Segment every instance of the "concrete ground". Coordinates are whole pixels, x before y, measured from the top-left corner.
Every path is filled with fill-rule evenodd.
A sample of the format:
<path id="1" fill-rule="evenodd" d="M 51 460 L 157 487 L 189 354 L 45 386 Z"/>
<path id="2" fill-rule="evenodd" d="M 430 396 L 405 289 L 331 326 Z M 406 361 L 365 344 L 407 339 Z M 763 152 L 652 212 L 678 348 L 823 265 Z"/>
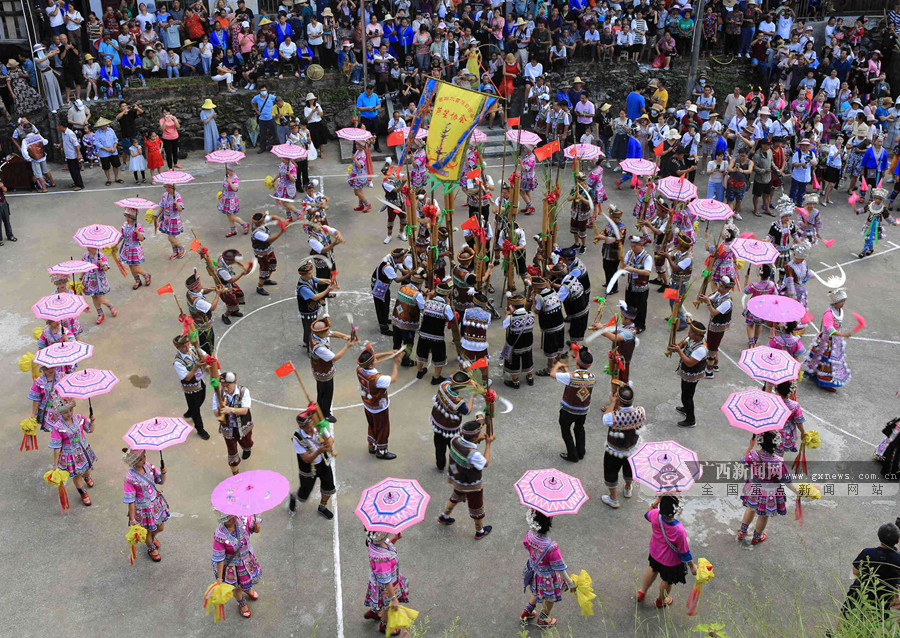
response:
<path id="1" fill-rule="evenodd" d="M 8 414 L 0 497 L 3 562 L 17 574 L 6 589 L 1 636 L 63 634 L 71 636 L 138 635 L 149 628 L 163 636 L 235 636 L 250 629 L 259 636 L 373 636 L 374 624 L 361 618 L 368 571 L 362 526 L 353 512 L 362 489 L 386 476 L 417 478 L 432 497 L 424 522 L 407 530 L 400 544 L 401 567 L 411 584 L 410 606 L 429 618 L 429 634 L 439 635 L 457 619 L 469 636 L 514 636 L 525 598 L 520 589 L 526 522 L 512 485 L 527 468 L 558 467 L 582 479 L 590 498 L 578 515 L 558 518 L 553 533 L 571 570 L 591 573 L 600 605 L 594 618 L 583 619 L 569 597 L 554 610 L 574 636 L 662 635 L 666 626 L 683 632 L 698 622 L 725 621 L 730 635 L 797 635 L 800 615 L 808 636 L 823 609 L 831 614 L 849 581 L 849 562 L 860 548 L 876 543 L 874 529 L 897 514 L 896 486 L 886 484 L 879 496 L 864 482 L 852 497 L 844 484 L 806 508 L 806 525 L 800 528 L 789 515 L 772 522 L 766 544 L 751 548 L 734 542 L 741 514 L 740 501 L 707 471 L 712 493 L 704 495 L 701 482 L 686 495 L 683 519 L 695 557 L 708 557 L 717 572 L 694 618 L 685 617 L 686 586 L 675 588 L 675 605 L 665 613 L 635 601 L 635 589 L 646 564 L 649 529 L 642 515 L 654 496 L 642 488 L 616 512 L 601 503 L 603 430 L 599 423 L 606 385 L 600 382 L 588 424 L 588 457 L 576 466 L 562 461 L 557 416 L 562 387 L 546 378 L 515 392 L 497 383 L 504 413 L 497 416 L 492 463 L 485 472 L 487 523 L 495 527 L 489 538 L 476 542 L 464 508 L 456 508 L 457 525 L 447 528 L 434 522 L 451 489 L 434 467 L 429 416 L 433 387 L 403 368 L 392 403 L 394 462 L 377 461 L 366 453 L 365 423 L 354 376 L 353 354 L 336 366 L 338 517 L 326 522 L 309 502 L 290 518 L 283 506 L 268 513 L 254 545 L 265 573 L 250 622 L 240 618 L 232 602 L 225 622 L 215 625 L 201 612 L 202 593 L 211 580 L 211 535 L 216 525 L 208 495 L 229 473 L 220 435 L 205 443 L 195 436 L 165 452 L 169 478 L 164 491 L 174 513 L 161 537 L 163 562 L 155 566 L 142 551 L 129 567 L 122 491 L 121 437 L 132 423 L 157 415 L 181 415 L 185 404 L 172 368 L 171 338 L 179 332 L 174 302 L 153 292 L 169 282 L 183 298 L 185 277 L 201 264 L 194 254 L 171 262 L 166 238 L 150 233 L 144 247 L 154 286 L 131 291 L 131 281 L 111 271 L 112 298 L 120 313 L 98 328 L 86 312 L 84 339 L 97 347 L 89 366 L 113 369 L 122 383 L 93 403 L 98 419 L 91 443 L 98 456 L 91 508 L 83 508 L 70 486 L 71 513 L 60 516 L 55 492 L 40 479 L 51 463 L 46 434 L 39 434 L 40 452 L 19 452 L 19 421 L 29 415 L 28 375 L 17 372 L 16 359 L 34 348 L 32 302 L 52 291 L 44 268 L 82 253 L 70 238 L 79 225 L 97 222 L 120 226 L 123 214 L 112 202 L 129 194 L 159 199 L 159 186 L 105 186 L 98 169 L 86 173 L 87 190 L 77 194 L 58 188 L 46 195 L 13 194 L 10 198 L 17 241 L 0 248 L 0 360 L 9 380 L 0 399 L 0 410 Z M 893 276 L 900 263 L 900 233 L 890 228 L 871 259 L 859 260 L 861 218 L 853 216 L 842 193 L 839 205 L 824 209 L 825 237 L 837 239 L 833 248 L 815 247 L 809 263 L 822 271 L 843 263 L 850 295 L 846 308 L 866 316 L 869 328 L 847 344 L 853 382 L 838 394 L 827 394 L 806 381 L 799 390 L 809 429 L 819 429 L 823 443 L 810 460 L 853 460 L 875 473 L 869 460 L 884 423 L 896 414 L 897 304 Z M 308 252 L 300 229 L 294 228 L 276 245 L 279 265 L 272 297 L 260 298 L 249 284 L 244 318 L 228 328 L 216 319 L 220 359 L 254 394 L 255 452 L 242 468 L 277 470 L 298 484 L 291 443 L 295 409 L 306 404 L 294 378 L 277 379 L 273 369 L 292 359 L 309 385 L 313 383 L 303 355 L 293 290 L 296 264 Z M 674 360 L 664 357 L 668 304 L 652 291 L 649 320 L 632 364 L 638 403 L 649 412 L 643 440 L 676 439 L 710 462 L 739 459 L 747 447 L 747 434 L 728 426 L 719 408 L 729 393 L 753 384 L 733 363 L 747 342 L 740 321 L 725 336 L 720 373 L 697 390 L 698 426 L 690 431 L 676 428 L 679 385 Z M 390 348 L 389 338 L 379 336 L 368 291 L 370 273 L 391 246 L 383 246 L 384 214 L 358 215 L 333 143 L 311 169 L 332 199 L 329 219 L 349 240 L 337 252 L 342 290 L 330 305 L 337 329 L 346 330 L 344 314 L 350 311 L 378 351 Z M 195 152 L 183 165 L 197 180 L 179 189 L 186 203 L 185 225 L 216 253 L 231 246 L 252 254 L 246 237 L 224 238 L 224 220 L 214 207 L 223 172 Z M 240 164 L 242 215 L 276 208 L 261 180 L 277 168 L 274 156 L 252 154 Z M 754 219 L 747 200 L 740 228 L 764 236 L 772 218 Z M 630 190 L 616 191 L 611 170 L 606 181 L 611 200 L 630 212 L 635 198 Z M 810 282 L 810 308 L 819 318 L 827 303 L 824 287 Z M 602 281 L 599 250 L 592 246 L 584 257 L 598 290 Z M 540 218 L 520 217 L 530 236 L 539 230 Z M 500 353 L 502 330 L 491 329 L 491 353 Z M 57 184 L 67 185 L 66 174 L 56 166 Z M 499 182 L 500 167 L 488 169 Z"/>

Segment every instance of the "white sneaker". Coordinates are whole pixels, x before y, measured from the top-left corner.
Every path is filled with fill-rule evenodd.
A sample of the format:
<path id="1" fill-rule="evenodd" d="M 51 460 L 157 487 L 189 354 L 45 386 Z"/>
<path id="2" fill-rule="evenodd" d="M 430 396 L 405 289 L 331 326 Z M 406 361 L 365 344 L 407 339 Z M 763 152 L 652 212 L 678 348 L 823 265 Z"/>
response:
<path id="1" fill-rule="evenodd" d="M 256 89 L 256 85 L 255 83 L 251 83 L 248 90 L 254 90 Z"/>
<path id="2" fill-rule="evenodd" d="M 734 218 L 738 220 L 742 220 L 742 217 L 740 213 L 735 213 L 734 216 Z"/>
<path id="3" fill-rule="evenodd" d="M 633 493 L 633 486 L 629 486 L 631 487 L 625 487 L 623 490 L 623 496 L 626 498 L 631 498 Z"/>
<path id="4" fill-rule="evenodd" d="M 601 495 L 601 501 L 607 505 L 614 509 L 618 509 L 620 506 L 618 500 L 614 500 L 608 495 Z"/>
<path id="5" fill-rule="evenodd" d="M 385 244 L 389 244 L 391 240 L 392 236 L 390 234 L 386 236 L 383 242 Z"/>

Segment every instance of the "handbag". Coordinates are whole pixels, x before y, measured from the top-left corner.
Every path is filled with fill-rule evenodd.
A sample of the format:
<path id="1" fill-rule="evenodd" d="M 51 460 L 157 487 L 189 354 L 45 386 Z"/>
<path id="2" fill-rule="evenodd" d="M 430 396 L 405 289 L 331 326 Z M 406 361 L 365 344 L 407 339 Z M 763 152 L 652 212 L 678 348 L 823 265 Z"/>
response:
<path id="1" fill-rule="evenodd" d="M 544 550 L 536 561 L 532 561 L 530 557 L 522 571 L 523 581 L 523 593 L 534 579 L 535 567 L 540 564 L 549 552 L 552 546 L 552 542 L 549 542 L 547 548 Z"/>

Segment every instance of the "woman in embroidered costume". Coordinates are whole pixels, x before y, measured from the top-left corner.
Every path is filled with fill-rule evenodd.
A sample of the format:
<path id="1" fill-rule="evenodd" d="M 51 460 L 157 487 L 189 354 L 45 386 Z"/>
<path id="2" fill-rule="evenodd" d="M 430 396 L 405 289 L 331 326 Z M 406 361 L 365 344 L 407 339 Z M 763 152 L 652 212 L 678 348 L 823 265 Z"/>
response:
<path id="1" fill-rule="evenodd" d="M 790 381 L 785 381 L 774 387 L 790 412 L 788 419 L 780 432 L 780 441 L 777 449 L 779 455 L 783 457 L 785 451 L 797 452 L 797 444 L 805 433 L 805 418 L 800 404 L 795 400 L 796 394 L 796 385 Z"/>
<path id="2" fill-rule="evenodd" d="M 423 140 L 415 139 L 414 144 L 416 149 L 413 155 L 412 159 L 410 179 L 413 188 L 419 188 L 425 185 L 426 179 L 426 174 L 427 154 L 425 148 L 425 144 Z"/>
<path id="3" fill-rule="evenodd" d="M 804 332 L 798 328 L 798 323 L 794 321 L 783 324 L 777 324 L 778 333 L 768 341 L 768 346 L 775 349 L 786 351 L 799 362 L 803 362 L 806 357 L 807 352 L 801 340 L 800 335 Z"/>
<path id="4" fill-rule="evenodd" d="M 551 627 L 557 624 L 557 619 L 549 616 L 554 604 L 562 599 L 562 593 L 575 587 L 567 570 L 567 566 L 562 557 L 557 543 L 549 538 L 548 533 L 552 526 L 552 518 L 535 510 L 530 510 L 526 518 L 530 528 L 523 539 L 523 544 L 529 556 L 525 570 L 531 569 L 533 575 L 530 583 L 525 583 L 526 587 L 530 586 L 532 594 L 528 603 L 521 614 L 521 619 L 526 622 L 537 617 L 536 625 L 541 628 Z M 540 613 L 535 610 L 538 602 L 542 603 Z"/>
<path id="5" fill-rule="evenodd" d="M 58 274 L 51 275 L 51 280 L 56 289 L 55 292 L 59 294 L 65 294 L 74 292 L 74 285 L 67 276 Z M 60 323 L 67 331 L 71 335 L 77 338 L 83 332 L 83 328 L 77 318 L 72 317 L 70 318 L 62 319 Z"/>
<path id="6" fill-rule="evenodd" d="M 766 295 L 777 295 L 777 289 L 775 283 L 771 280 L 772 270 L 770 264 L 763 264 L 760 269 L 758 282 L 750 283 L 744 287 L 743 293 L 749 296 L 748 302 L 757 296 Z M 746 320 L 747 333 L 748 339 L 748 347 L 752 348 L 756 346 L 763 326 L 766 322 L 752 314 L 746 306 L 743 314 Z"/>
<path id="7" fill-rule="evenodd" d="M 735 265 L 734 255 L 731 246 L 731 242 L 738 237 L 739 229 L 730 220 L 725 223 L 722 242 L 719 246 L 711 245 L 709 231 L 705 232 L 706 251 L 713 257 L 713 264 L 711 269 L 713 282 L 718 284 L 722 277 L 726 277 L 733 282 L 738 282 L 738 277 Z"/>
<path id="8" fill-rule="evenodd" d="M 296 196 L 297 166 L 291 158 L 282 158 L 276 183 L 274 197 L 290 200 L 294 200 Z M 279 199 L 278 204 L 281 209 L 285 210 L 288 223 L 293 221 L 293 215 L 297 212 L 297 208 L 292 201 L 280 201 Z"/>
<path id="9" fill-rule="evenodd" d="M 845 352 L 845 340 L 851 336 L 851 331 L 841 331 L 844 315 L 843 309 L 847 296 L 846 289 L 840 288 L 829 292 L 831 304 L 826 310 L 822 318 L 822 326 L 804 366 L 804 371 L 819 386 L 831 392 L 836 392 L 838 388 L 847 384 L 852 376 L 846 361 Z"/>
<path id="10" fill-rule="evenodd" d="M 380 620 L 379 631 L 385 633 L 388 609 L 398 609 L 399 603 L 408 602 L 408 580 L 399 572 L 398 552 L 393 544 L 403 536 L 399 533 L 394 536 L 386 532 L 368 531 L 366 543 L 368 550 L 370 569 L 367 591 L 363 605 L 372 608 L 365 611 L 365 619 Z M 395 633 L 400 634 L 398 629 Z"/>
<path id="11" fill-rule="evenodd" d="M 95 248 L 89 247 L 83 255 L 82 260 L 95 265 L 95 269 L 89 272 L 82 273 L 82 281 L 84 288 L 84 295 L 90 297 L 98 315 L 97 324 L 102 324 L 105 318 L 102 306 L 106 305 L 112 316 L 117 317 L 117 310 L 106 297 L 111 288 L 105 272 L 110 270 L 106 256 Z"/>
<path id="12" fill-rule="evenodd" d="M 236 225 L 240 224 L 245 235 L 249 233 L 250 225 L 239 216 L 240 206 L 238 195 L 240 181 L 232 168 L 227 167 L 221 194 L 217 206 L 218 210 L 225 215 L 231 226 L 225 238 L 237 235 Z"/>
<path id="13" fill-rule="evenodd" d="M 369 181 L 367 169 L 367 159 L 365 146 L 365 142 L 354 141 L 354 150 L 352 162 L 348 176 L 348 182 L 359 202 L 358 206 L 354 208 L 354 211 L 367 212 L 371 211 L 371 203 L 367 201 L 366 197 L 363 190 L 367 185 Z"/>
<path id="14" fill-rule="evenodd" d="M 175 184 L 166 184 L 164 193 L 158 206 L 162 210 L 158 214 L 159 219 L 158 230 L 167 236 L 173 253 L 168 259 L 182 259 L 186 251 L 177 238 L 184 231 L 181 214 L 184 209 L 183 197 L 175 190 Z"/>
<path id="15" fill-rule="evenodd" d="M 787 263 L 784 270 L 785 276 L 782 283 L 783 287 L 783 294 L 799 302 L 805 307 L 807 306 L 807 290 L 806 285 L 810 277 L 809 267 L 807 261 L 808 252 L 811 246 L 806 240 L 793 245 L 792 249 L 793 255 L 793 260 Z"/>
<path id="16" fill-rule="evenodd" d="M 799 217 L 797 230 L 800 237 L 805 238 L 811 245 L 815 245 L 821 237 L 821 231 L 823 226 L 819 210 L 815 207 L 819 204 L 819 196 L 815 193 L 809 193 L 804 196 L 804 208 L 802 213 L 798 210 Z"/>
<path id="17" fill-rule="evenodd" d="M 669 594 L 673 585 L 686 582 L 686 575 L 688 566 L 693 576 L 698 572 L 689 547 L 686 531 L 680 521 L 675 518 L 680 509 L 678 498 L 672 495 L 658 496 L 644 516 L 651 525 L 652 530 L 648 558 L 649 565 L 644 575 L 641 589 L 637 593 L 637 601 L 641 603 L 658 575 L 661 579 L 658 596 L 655 602 L 657 608 L 662 608 L 672 604 L 673 600 Z"/>
<path id="18" fill-rule="evenodd" d="M 74 413 L 75 400 L 60 397 L 55 394 L 50 408 L 54 414 L 51 420 L 51 437 L 48 446 L 53 452 L 53 467 L 69 473 L 84 505 L 91 506 L 91 500 L 84 487 L 94 487 L 91 471 L 96 461 L 96 457 L 86 438 L 86 434 L 92 432 L 94 427 L 94 418 L 88 419 L 82 415 Z"/>
<path id="19" fill-rule="evenodd" d="M 784 516 L 786 512 L 786 500 L 784 487 L 794 490 L 790 475 L 782 457 L 777 454 L 781 438 L 778 431 L 767 431 L 759 437 L 755 435 L 751 437 L 751 441 L 743 460 L 749 467 L 750 474 L 745 484 L 741 500 L 745 510 L 737 537 L 737 541 L 742 541 L 747 536 L 750 524 L 757 518 L 751 542 L 755 546 L 766 540 L 767 536 L 764 531 L 770 517 L 776 515 Z M 753 448 L 759 443 L 759 451 Z"/>
<path id="20" fill-rule="evenodd" d="M 212 557 L 212 566 L 218 583 L 232 584 L 234 598 L 238 605 L 241 616 L 245 618 L 251 617 L 248 600 L 256 601 L 260 596 L 252 587 L 261 579 L 261 569 L 250 541 L 250 533 L 260 533 L 260 523 L 261 519 L 258 515 L 247 517 L 243 517 L 217 512 L 219 525 L 214 533 Z"/>
<path id="21" fill-rule="evenodd" d="M 535 172 L 536 158 L 533 151 L 533 146 L 524 144 L 523 143 L 522 148 L 525 154 L 521 162 L 520 194 L 526 205 L 522 209 L 522 213 L 526 215 L 530 215 L 535 211 L 535 207 L 532 202 L 532 194 L 538 185 L 538 180 Z M 595 197 L 595 204 L 598 200 Z"/>
<path id="22" fill-rule="evenodd" d="M 148 554 L 153 562 L 160 562 L 161 558 L 158 551 L 160 543 L 157 537 L 163 530 L 170 515 L 168 504 L 164 496 L 156 487 L 165 483 L 167 469 L 159 470 L 146 461 L 146 451 L 123 448 L 123 461 L 129 468 L 124 479 L 124 502 L 128 507 L 128 517 L 129 525 L 139 525 L 147 530 L 146 542 Z"/>
<path id="23" fill-rule="evenodd" d="M 139 265 L 145 261 L 141 243 L 145 238 L 145 232 L 142 226 L 136 221 L 137 215 L 137 209 L 127 208 L 123 214 L 126 219 L 121 229 L 122 237 L 119 252 L 120 261 L 128 265 L 134 279 L 133 290 L 137 289 L 142 285 L 141 275 L 144 279 L 143 285 L 150 286 L 151 276 Z"/>
<path id="24" fill-rule="evenodd" d="M 66 374 L 54 367 L 40 366 L 41 375 L 35 379 L 27 397 L 33 404 L 31 416 L 37 420 L 43 432 L 51 432 L 51 424 L 55 416 L 52 410 L 52 401 L 56 395 L 54 391 L 56 385 Z"/>

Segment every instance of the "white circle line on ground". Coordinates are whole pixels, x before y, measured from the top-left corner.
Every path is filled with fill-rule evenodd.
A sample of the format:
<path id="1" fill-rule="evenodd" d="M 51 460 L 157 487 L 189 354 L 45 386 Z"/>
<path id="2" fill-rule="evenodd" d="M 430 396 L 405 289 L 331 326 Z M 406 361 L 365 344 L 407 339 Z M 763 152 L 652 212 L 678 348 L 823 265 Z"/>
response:
<path id="1" fill-rule="evenodd" d="M 258 312 L 284 302 L 295 300 L 297 297 L 287 297 L 269 303 L 251 311 L 231 324 L 218 339 L 214 355 L 218 358 L 218 352 L 230 331 L 237 326 L 243 321 Z M 253 401 L 269 407 L 289 411 L 299 412 L 304 410 L 306 406 L 300 407 L 293 407 L 267 402 L 254 397 Z M 369 292 L 334 290 L 335 295 L 347 294 L 364 296 L 368 297 L 371 296 Z M 392 397 L 410 387 L 418 381 L 418 379 L 413 379 L 387 396 Z M 362 407 L 363 403 L 359 403 L 343 406 L 333 406 L 332 411 L 344 410 L 353 408 Z M 512 407 L 509 403 L 509 408 L 506 412 L 511 411 Z M 506 400 L 500 399 L 507 404 Z"/>

